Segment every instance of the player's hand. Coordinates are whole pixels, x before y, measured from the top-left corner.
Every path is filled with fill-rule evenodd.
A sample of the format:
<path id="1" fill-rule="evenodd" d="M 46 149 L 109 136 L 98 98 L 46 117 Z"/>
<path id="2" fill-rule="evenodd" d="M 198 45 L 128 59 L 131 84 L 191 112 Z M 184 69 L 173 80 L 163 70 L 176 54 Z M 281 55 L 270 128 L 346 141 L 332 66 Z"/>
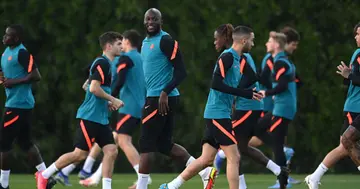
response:
<path id="1" fill-rule="evenodd" d="M 261 90 L 257 93 L 260 93 L 263 97 L 264 99 L 266 97 L 265 92 L 265 90 Z"/>
<path id="2" fill-rule="evenodd" d="M 257 100 L 260 101 L 263 97 L 263 95 L 261 93 L 257 92 L 253 92 L 252 100 L 253 98 L 253 100 Z"/>
<path id="3" fill-rule="evenodd" d="M 108 101 L 108 107 L 109 111 L 116 111 L 117 110 L 115 106 L 112 105 L 114 104 L 110 101 Z"/>
<path id="4" fill-rule="evenodd" d="M 122 107 L 124 106 L 123 100 L 122 102 L 120 99 L 114 98 L 113 99 L 111 102 L 111 104 L 115 110 L 117 110 Z"/>
<path id="5" fill-rule="evenodd" d="M 159 98 L 159 112 L 162 116 L 167 115 L 167 113 L 170 109 L 168 103 L 168 95 L 163 91 L 162 91 Z"/>
<path id="6" fill-rule="evenodd" d="M 84 88 L 82 89 L 86 91 L 89 86 L 89 82 L 90 81 L 86 80 L 83 85 L 82 88 Z"/>
<path id="7" fill-rule="evenodd" d="M 15 84 L 15 80 L 13 79 L 7 79 L 5 77 L 2 84 L 4 85 L 4 87 L 8 88 L 12 88 Z"/>
<path id="8" fill-rule="evenodd" d="M 342 60 L 341 63 L 341 64 L 337 66 L 338 71 L 335 72 L 338 73 L 338 74 L 343 76 L 344 78 L 348 78 L 351 72 L 351 68 L 347 66 L 346 65 Z"/>
<path id="9" fill-rule="evenodd" d="M 3 76 L 3 72 L 0 72 L 0 84 L 4 84 L 3 83 L 5 79 L 4 74 Z"/>

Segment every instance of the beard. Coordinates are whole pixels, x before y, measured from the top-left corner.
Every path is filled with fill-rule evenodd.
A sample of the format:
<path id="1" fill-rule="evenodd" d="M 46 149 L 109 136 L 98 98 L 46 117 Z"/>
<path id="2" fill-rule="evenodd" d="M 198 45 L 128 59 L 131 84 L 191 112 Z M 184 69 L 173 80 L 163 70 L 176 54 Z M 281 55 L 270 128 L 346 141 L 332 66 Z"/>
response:
<path id="1" fill-rule="evenodd" d="M 154 30 L 153 31 L 149 31 L 146 27 L 146 32 L 149 36 L 153 36 L 159 33 L 160 31 L 160 25 L 156 25 L 155 27 L 154 25 Z"/>

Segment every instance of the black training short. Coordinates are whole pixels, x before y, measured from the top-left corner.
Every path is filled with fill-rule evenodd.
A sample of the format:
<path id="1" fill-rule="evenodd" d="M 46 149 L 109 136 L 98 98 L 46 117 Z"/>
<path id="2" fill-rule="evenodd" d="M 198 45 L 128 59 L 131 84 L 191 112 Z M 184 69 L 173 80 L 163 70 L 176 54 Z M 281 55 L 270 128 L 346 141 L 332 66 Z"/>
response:
<path id="1" fill-rule="evenodd" d="M 205 129 L 205 133 L 203 138 L 202 143 L 203 144 L 207 143 L 216 149 L 217 149 L 221 146 L 227 146 L 235 144 L 237 144 L 237 142 L 235 138 L 235 134 L 232 127 L 231 119 L 205 119 L 206 128 Z"/>
<path id="2" fill-rule="evenodd" d="M 30 149 L 33 144 L 31 140 L 31 125 L 32 109 L 5 108 L 5 110 L 1 124 L 0 133 L 0 151 L 5 152 L 10 151 L 13 147 L 13 143 L 16 138 L 18 145 L 19 143 L 20 148 L 26 151 Z"/>
<path id="3" fill-rule="evenodd" d="M 142 118 L 141 134 L 139 142 L 139 149 L 140 153 L 159 152 L 166 155 L 170 155 L 171 150 L 174 144 L 172 137 L 173 137 L 174 119 L 179 101 L 179 97 L 177 96 L 175 97 L 168 97 L 168 105 L 170 109 L 165 116 L 160 115 L 158 109 L 159 101 L 159 97 L 147 97 L 146 102 L 143 109 Z"/>
<path id="4" fill-rule="evenodd" d="M 92 147 L 92 143 L 96 142 L 101 148 L 109 144 L 115 144 L 113 136 L 111 129 L 108 125 L 104 125 L 94 122 L 80 119 L 80 124 L 77 130 L 76 134 L 75 143 L 75 147 L 85 151 L 89 151 Z"/>
<path id="5" fill-rule="evenodd" d="M 267 112 L 264 116 L 265 117 L 260 118 L 258 122 L 258 127 L 260 127 L 256 130 L 255 135 L 256 136 L 261 139 L 264 143 L 270 144 L 272 141 L 274 136 L 275 137 L 283 137 L 287 136 L 288 130 L 288 125 L 292 121 L 286 118 L 272 115 L 272 113 L 271 112 Z"/>
<path id="6" fill-rule="evenodd" d="M 132 136 L 135 131 L 139 128 L 140 124 L 140 119 L 134 117 L 129 114 L 125 114 L 116 112 L 113 113 L 116 114 L 116 120 L 112 126 L 113 131 L 119 134 L 125 134 L 131 136 Z"/>
<path id="7" fill-rule="evenodd" d="M 238 142 L 241 140 L 243 141 L 248 140 L 253 136 L 255 136 L 255 130 L 257 127 L 258 122 L 260 117 L 263 112 L 260 110 L 247 110 L 249 111 L 241 110 L 236 110 L 233 115 L 232 118 L 232 123 L 236 138 Z"/>
<path id="8" fill-rule="evenodd" d="M 343 134 L 350 124 L 351 125 L 355 127 L 358 129 L 360 129 L 360 116 L 357 120 L 356 118 L 360 115 L 360 113 L 348 112 L 344 112 L 344 120 L 343 125 L 340 131 L 340 137 Z M 357 127 L 356 126 L 357 124 Z"/>

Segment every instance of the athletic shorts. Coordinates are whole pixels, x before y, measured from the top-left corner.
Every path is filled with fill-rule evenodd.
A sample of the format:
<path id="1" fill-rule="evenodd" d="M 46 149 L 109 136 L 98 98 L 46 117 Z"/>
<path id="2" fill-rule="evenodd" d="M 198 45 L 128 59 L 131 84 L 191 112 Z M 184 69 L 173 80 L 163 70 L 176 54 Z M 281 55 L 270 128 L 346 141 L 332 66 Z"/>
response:
<path id="1" fill-rule="evenodd" d="M 112 127 L 113 131 L 119 134 L 125 134 L 131 136 L 133 135 L 134 131 L 138 129 L 140 125 L 140 119 L 134 117 L 129 114 L 125 114 L 116 112 L 112 113 L 115 114 L 116 118 L 116 120 L 112 125 Z"/>
<path id="2" fill-rule="evenodd" d="M 273 137 L 283 137 L 287 136 L 289 123 L 292 121 L 286 118 L 272 115 L 272 113 L 271 112 L 267 112 L 264 116 L 265 117 L 260 118 L 258 122 L 258 129 L 255 133 L 255 136 L 259 137 L 264 143 L 270 144 L 272 141 Z"/>
<path id="3" fill-rule="evenodd" d="M 174 97 L 168 97 L 168 102 L 169 110 L 167 114 L 163 116 L 159 114 L 158 109 L 159 101 L 159 97 L 147 97 L 146 102 L 143 109 L 142 115 L 142 119 L 141 134 L 139 142 L 139 149 L 140 153 L 159 152 L 165 155 L 170 155 L 171 150 L 174 144 L 172 139 L 173 137 L 174 119 L 179 101 L 179 96 Z"/>
<path id="4" fill-rule="evenodd" d="M 31 125 L 32 109 L 5 108 L 5 111 L 2 119 L 0 131 L 0 151 L 5 152 L 9 151 L 13 148 L 13 144 L 16 139 L 21 149 L 26 151 L 30 149 L 33 144 L 31 140 Z"/>
<path id="5" fill-rule="evenodd" d="M 108 125 L 103 125 L 95 122 L 79 119 L 80 124 L 76 133 L 75 143 L 75 147 L 85 151 L 89 151 L 92 147 L 93 143 L 96 142 L 101 148 L 109 144 L 115 144 L 113 136 L 111 129 Z"/>
<path id="6" fill-rule="evenodd" d="M 340 131 L 340 137 L 343 134 L 350 124 L 351 125 L 355 127 L 355 128 L 360 129 L 360 116 L 359 118 L 360 113 L 348 112 L 344 112 L 344 120 L 343 125 Z"/>
<path id="7" fill-rule="evenodd" d="M 251 110 L 247 111 L 243 110 L 236 110 L 232 117 L 232 124 L 235 135 L 238 142 L 239 142 L 241 138 L 242 141 L 247 140 L 248 140 L 253 136 L 255 136 L 255 128 L 257 128 L 257 125 L 260 117 L 263 112 L 260 110 Z"/>
<path id="8" fill-rule="evenodd" d="M 232 127 L 231 119 L 205 119 L 205 122 L 206 126 L 204 136 L 202 141 L 202 145 L 203 144 L 207 143 L 216 149 L 219 149 L 220 146 L 227 146 L 235 144 L 237 144 L 237 141 L 235 137 L 235 134 Z"/>

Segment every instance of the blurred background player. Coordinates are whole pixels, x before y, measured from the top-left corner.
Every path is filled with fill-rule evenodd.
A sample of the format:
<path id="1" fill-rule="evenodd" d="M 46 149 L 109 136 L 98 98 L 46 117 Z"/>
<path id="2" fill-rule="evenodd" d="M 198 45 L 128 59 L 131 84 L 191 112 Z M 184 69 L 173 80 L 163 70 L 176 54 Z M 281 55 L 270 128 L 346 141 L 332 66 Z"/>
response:
<path id="1" fill-rule="evenodd" d="M 32 55 L 27 50 L 23 44 L 24 31 L 21 25 L 15 25 L 7 26 L 3 39 L 3 43 L 6 47 L 1 59 L 1 78 L 0 83 L 4 86 L 6 94 L 5 111 L 2 120 L 0 130 L 0 160 L 1 170 L 0 189 L 9 189 L 9 180 L 11 160 L 13 159 L 12 155 L 13 143 L 16 139 L 20 148 L 25 152 L 27 152 L 31 165 L 34 165 L 38 171 L 44 171 L 46 168 L 38 148 L 32 141 L 31 136 L 31 125 L 32 111 L 35 105 L 35 101 L 32 91 L 32 83 L 40 80 L 41 78 L 39 71 Z M 55 184 L 51 178 L 49 185 L 50 189 Z"/>
<path id="2" fill-rule="evenodd" d="M 78 110 L 76 118 L 79 118 L 80 126 L 77 130 L 77 134 L 76 138 L 74 151 L 63 155 L 47 169 L 36 174 L 37 184 L 37 189 L 45 189 L 49 177 L 61 169 L 72 163 L 77 163 L 85 159 L 94 142 L 98 143 L 104 152 L 103 163 L 103 170 L 102 189 L 111 189 L 112 176 L 114 163 L 117 155 L 117 150 L 109 124 L 108 115 L 108 107 L 112 110 L 117 110 L 124 105 L 122 101 L 110 95 L 111 91 L 110 87 L 111 83 L 111 67 L 110 62 L 113 61 L 114 57 L 120 54 L 121 46 L 121 35 L 115 32 L 106 32 L 99 37 L 100 45 L 103 51 L 103 55 L 95 59 L 90 69 L 89 79 L 90 85 L 87 90 L 84 101 Z"/>
<path id="3" fill-rule="evenodd" d="M 360 89 L 360 76 L 359 78 L 360 70 L 360 32 L 360 23 L 355 25 L 353 32 L 357 48 L 354 52 L 351 58 L 350 62 L 350 66 L 348 68 L 342 61 L 338 68 L 338 73 L 344 77 L 346 82 L 345 83 L 349 85 L 347 96 L 344 106 L 344 122 L 342 127 L 340 131 L 340 142 L 338 146 L 328 153 L 318 167 L 312 174 L 307 176 L 305 179 L 306 184 L 308 185 L 309 189 L 318 189 L 319 187 L 320 181 L 323 175 L 340 160 L 350 155 L 346 149 L 343 143 L 344 132 L 348 129 L 349 125 L 356 125 L 358 120 L 358 115 L 360 115 L 360 97 L 359 93 Z"/>
<path id="4" fill-rule="evenodd" d="M 270 35 L 269 41 L 266 43 L 267 51 L 271 53 L 274 60 L 274 66 L 272 70 L 272 89 L 258 91 L 265 97 L 268 96 L 274 96 L 274 107 L 273 111 L 266 114 L 259 121 L 259 127 L 263 130 L 267 132 L 271 139 L 271 141 L 267 144 L 272 147 L 275 158 L 275 162 L 280 166 L 286 166 L 286 158 L 283 150 L 286 136 L 287 136 L 289 123 L 293 120 L 297 109 L 297 95 L 295 79 L 295 71 L 296 73 L 295 65 L 290 62 L 285 52 L 284 51 L 286 43 L 286 36 L 282 33 L 272 32 Z M 280 185 L 280 189 L 287 188 L 287 177 L 278 177 Z"/>

